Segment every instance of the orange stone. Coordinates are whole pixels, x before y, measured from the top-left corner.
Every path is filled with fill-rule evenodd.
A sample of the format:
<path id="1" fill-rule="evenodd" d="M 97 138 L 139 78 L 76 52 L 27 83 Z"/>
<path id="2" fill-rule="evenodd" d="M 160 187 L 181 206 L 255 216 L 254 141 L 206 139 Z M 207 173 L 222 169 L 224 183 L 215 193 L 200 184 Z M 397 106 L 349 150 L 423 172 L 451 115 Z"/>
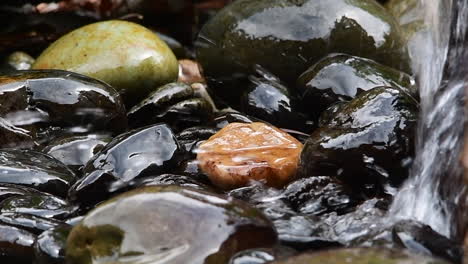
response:
<path id="1" fill-rule="evenodd" d="M 207 174 L 214 185 L 224 189 L 231 189 L 248 185 L 253 180 L 258 181 L 262 181 L 266 184 L 273 187 L 281 187 L 295 178 L 301 151 L 303 146 L 300 142 L 290 135 L 280 129 L 264 123 L 256 122 L 254 123 L 231 123 L 200 145 L 197 156 L 200 169 Z"/>
<path id="2" fill-rule="evenodd" d="M 179 74 L 178 81 L 181 82 L 189 84 L 196 83 L 204 83 L 205 81 L 200 71 L 200 69 L 198 63 L 194 61 L 185 59 L 183 60 L 179 60 Z"/>

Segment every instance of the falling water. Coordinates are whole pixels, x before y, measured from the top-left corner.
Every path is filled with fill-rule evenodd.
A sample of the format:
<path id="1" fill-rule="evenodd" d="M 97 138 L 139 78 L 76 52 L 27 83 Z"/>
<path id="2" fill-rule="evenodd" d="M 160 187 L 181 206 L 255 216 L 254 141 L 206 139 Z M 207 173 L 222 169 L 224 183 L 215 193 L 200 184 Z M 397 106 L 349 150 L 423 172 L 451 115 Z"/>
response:
<path id="1" fill-rule="evenodd" d="M 468 24 L 468 0 L 420 0 L 421 7 L 424 12 L 424 21 L 427 28 L 418 34 L 416 38 L 412 43 L 416 49 L 411 49 L 414 62 L 413 67 L 417 75 L 421 98 L 420 119 L 417 134 L 416 156 L 411 171 L 411 177 L 403 186 L 396 196 L 389 213 L 390 217 L 397 219 L 413 219 L 429 225 L 435 230 L 442 234 L 452 238 L 459 238 L 460 233 L 456 224 L 457 214 L 457 208 L 461 208 L 461 199 L 465 191 L 462 182 L 462 168 L 460 162 L 460 154 L 463 146 L 464 118 L 464 82 L 468 75 L 468 44 L 464 41 Z"/>

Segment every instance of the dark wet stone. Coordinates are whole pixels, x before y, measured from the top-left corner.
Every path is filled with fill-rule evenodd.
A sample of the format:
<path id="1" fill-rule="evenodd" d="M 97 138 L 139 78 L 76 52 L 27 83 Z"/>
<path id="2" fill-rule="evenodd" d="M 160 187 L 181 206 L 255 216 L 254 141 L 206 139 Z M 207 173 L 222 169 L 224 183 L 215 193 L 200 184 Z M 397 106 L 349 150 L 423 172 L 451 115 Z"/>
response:
<path id="1" fill-rule="evenodd" d="M 11 213 L 28 214 L 46 218 L 65 219 L 72 216 L 77 211 L 77 207 L 60 198 L 46 193 L 40 194 L 33 194 L 20 196 L 16 196 L 8 198 L 0 202 L 0 213 Z"/>
<path id="2" fill-rule="evenodd" d="M 253 250 L 248 250 L 240 252 L 233 256 L 229 262 L 229 264 L 261 264 L 269 262 L 274 260 L 275 258 L 274 253 L 270 250 L 257 249 Z"/>
<path id="3" fill-rule="evenodd" d="M 0 202 L 10 197 L 17 196 L 27 195 L 36 193 L 40 193 L 37 190 L 19 185 L 3 183 L 0 183 Z"/>
<path id="4" fill-rule="evenodd" d="M 288 185 L 282 193 L 282 195 L 287 203 L 291 205 L 291 207 L 299 213 L 310 215 L 320 215 L 334 212 L 338 214 L 342 214 L 347 213 L 354 209 L 362 199 L 353 194 L 353 192 L 339 181 L 327 176 L 319 176 L 300 179 Z"/>
<path id="5" fill-rule="evenodd" d="M 30 187 L 45 192 L 62 197 L 66 197 L 69 187 L 73 184 L 76 179 L 74 173 L 63 164 L 57 160 L 45 154 L 39 152 L 27 150 L 0 150 L 0 183 L 7 183 L 20 185 Z"/>
<path id="6" fill-rule="evenodd" d="M 215 128 L 221 129 L 231 123 L 245 123 L 262 122 L 256 118 L 240 113 L 236 112 L 228 112 L 224 113 L 221 113 L 213 119 L 212 126 L 217 127 Z"/>
<path id="7" fill-rule="evenodd" d="M 125 113 L 125 109 L 117 92 L 110 86 L 94 79 L 70 72 L 54 70 L 32 70 L 28 71 L 21 71 L 0 76 L 0 116 L 8 121 L 14 127 L 25 130 L 40 141 L 47 141 L 58 135 L 99 131 L 104 131 L 116 134 L 124 131 L 127 127 Z"/>
<path id="8" fill-rule="evenodd" d="M 75 216 L 77 217 L 68 218 L 66 221 L 65 219 L 65 223 L 69 225 L 74 226 L 80 223 L 84 216 Z"/>
<path id="9" fill-rule="evenodd" d="M 78 173 L 83 166 L 100 150 L 113 139 L 110 136 L 105 134 L 91 134 L 84 136 L 76 136 L 61 138 L 52 141 L 43 148 L 42 151 L 62 162 L 75 172 Z"/>
<path id="10" fill-rule="evenodd" d="M 36 264 L 65 264 L 65 258 L 66 242 L 68 235 L 73 227 L 66 225 L 62 225 L 50 229 L 44 232 L 38 236 L 34 244 L 34 255 Z"/>
<path id="11" fill-rule="evenodd" d="M 318 126 L 320 127 L 327 126 L 327 124 L 331 122 L 333 118 L 341 109 L 345 107 L 348 102 L 342 101 L 338 101 L 340 102 L 337 102 L 328 107 L 326 110 L 321 113 L 318 122 Z"/>
<path id="12" fill-rule="evenodd" d="M 52 218 L 47 218 L 25 213 L 0 213 L 0 224 L 13 226 L 27 231 L 32 233 L 38 235 L 45 231 L 49 229 L 63 224 L 63 222 L 56 220 Z"/>
<path id="13" fill-rule="evenodd" d="M 168 174 L 162 174 L 162 175 L 139 178 L 126 182 L 122 181 L 114 182 L 111 187 L 112 193 L 115 194 L 121 193 L 142 187 L 147 186 L 173 185 L 176 185 L 182 187 L 187 187 L 200 190 L 212 190 L 208 186 L 201 182 L 200 182 L 193 178 L 184 175 Z"/>
<path id="14" fill-rule="evenodd" d="M 238 0 L 223 9 L 202 28 L 196 43 L 198 60 L 202 65 L 204 74 L 214 94 L 234 104 L 245 89 L 248 75 L 253 73 L 258 64 L 292 86 L 300 74 L 313 64 L 328 54 L 338 52 L 368 58 L 397 69 L 409 70 L 409 61 L 398 23 L 383 7 L 373 0 L 358 1 L 338 0 L 319 1 L 313 0 L 262 0 L 258 1 Z"/>
<path id="15" fill-rule="evenodd" d="M 434 231 L 431 227 L 415 221 L 408 220 L 404 221 L 401 221 L 395 224 L 392 229 L 393 242 L 415 253 L 430 255 L 445 259 L 453 263 L 462 263 L 463 255 L 463 251 L 461 247 L 456 241 L 449 239 Z"/>
<path id="16" fill-rule="evenodd" d="M 187 128 L 176 135 L 176 137 L 181 146 L 187 153 L 191 153 L 193 158 L 195 158 L 196 153 L 194 153 L 196 148 L 197 143 L 208 139 L 219 131 L 219 129 L 211 127 L 196 126 L 196 127 Z"/>
<path id="17" fill-rule="evenodd" d="M 262 211 L 273 223 L 278 233 L 278 236 L 281 244 L 299 250 L 316 249 L 340 246 L 341 244 L 327 234 L 331 228 L 326 222 L 316 216 L 299 214 L 286 202 L 280 190 L 273 189 L 260 184 L 236 189 L 229 192 L 229 196 L 246 201 Z"/>
<path id="18" fill-rule="evenodd" d="M 136 178 L 161 174 L 168 173 L 177 166 L 183 154 L 172 130 L 166 124 L 159 124 L 138 129 L 125 133 L 116 137 L 89 161 L 83 170 L 84 177 L 77 181 L 70 190 L 69 197 L 72 201 L 77 201 L 83 204 L 94 204 L 107 198 L 112 190 L 112 184 L 116 182 L 128 182 Z"/>
<path id="19" fill-rule="evenodd" d="M 339 110 L 324 126 L 313 132 L 311 136 L 306 143 L 302 152 L 299 170 L 300 176 L 307 177 L 325 175 L 335 176 L 356 190 L 361 191 L 369 195 L 373 195 L 381 193 L 394 194 L 398 186 L 406 179 L 413 154 L 414 142 L 414 129 L 416 124 L 418 108 L 416 101 L 406 93 L 396 88 L 379 87 L 362 93 Z"/>
<path id="20" fill-rule="evenodd" d="M 226 263 L 237 252 L 251 248 L 272 247 L 276 242 L 276 233 L 270 222 L 259 211 L 240 201 L 228 200 L 223 197 L 192 189 L 173 186 L 149 186 L 125 193 L 102 204 L 87 215 L 80 224 L 74 227 L 69 236 L 67 243 L 67 263 L 72 264 L 98 263 L 102 260 L 118 262 L 124 259 L 136 262 L 143 261 L 160 261 L 163 256 L 167 258 L 160 263 L 172 263 L 215 264 Z"/>
<path id="21" fill-rule="evenodd" d="M 28 264 L 32 263 L 33 259 L 33 244 L 36 238 L 37 237 L 33 234 L 24 230 L 14 227 L 0 224 L 0 262 L 3 263 Z"/>
<path id="22" fill-rule="evenodd" d="M 0 117 L 0 148 L 30 149 L 37 145 L 36 138 L 36 134 L 30 130 L 23 129 L 15 126 L 5 119 Z"/>
<path id="23" fill-rule="evenodd" d="M 179 131 L 187 127 L 199 125 L 208 121 L 213 116 L 213 109 L 208 101 L 203 98 L 196 97 L 194 89 L 189 85 L 182 83 L 170 83 L 159 88 L 130 110 L 127 114 L 130 126 L 134 128 L 157 123 L 164 122 L 168 124 L 173 128 Z"/>
<path id="24" fill-rule="evenodd" d="M 298 93 L 300 94 L 302 102 L 307 113 L 316 119 L 323 111 L 334 103 L 341 101 L 348 101 L 356 97 L 360 92 L 367 91 L 376 87 L 387 86 L 399 88 L 413 94 L 416 98 L 417 93 L 414 81 L 410 75 L 368 59 L 342 54 L 332 54 L 321 60 L 312 66 L 299 77 L 298 82 Z"/>
<path id="25" fill-rule="evenodd" d="M 272 264 L 341 264 L 345 263 L 360 264 L 368 263 L 383 264 L 445 264 L 448 262 L 418 255 L 413 255 L 403 250 L 394 250 L 382 248 L 349 248 L 347 249 L 338 249 L 315 252 L 301 254 L 301 255 L 278 261 L 272 262 Z"/>
<path id="26" fill-rule="evenodd" d="M 247 114 L 270 123 L 281 128 L 289 128 L 301 130 L 306 130 L 306 116 L 299 112 L 297 101 L 293 96 L 287 87 L 282 84 L 276 79 L 270 76 L 257 78 L 252 75 L 249 79 L 249 86 L 240 99 L 240 103 L 242 111 Z"/>

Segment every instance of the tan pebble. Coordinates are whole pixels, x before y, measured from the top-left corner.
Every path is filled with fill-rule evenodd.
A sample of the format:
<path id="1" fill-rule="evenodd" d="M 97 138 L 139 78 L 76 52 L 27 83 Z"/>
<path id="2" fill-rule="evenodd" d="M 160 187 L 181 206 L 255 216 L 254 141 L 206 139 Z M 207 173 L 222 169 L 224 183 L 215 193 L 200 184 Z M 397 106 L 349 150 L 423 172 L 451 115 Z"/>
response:
<path id="1" fill-rule="evenodd" d="M 201 74 L 199 66 L 197 62 L 190 60 L 185 59 L 183 60 L 179 60 L 179 74 L 178 81 L 181 82 L 189 84 L 196 83 L 204 83 L 205 81 Z"/>
<path id="2" fill-rule="evenodd" d="M 248 185 L 251 180 L 264 181 L 268 185 L 274 187 L 281 187 L 295 178 L 296 173 L 301 151 L 303 146 L 300 142 L 290 135 L 275 127 L 259 122 L 253 123 L 231 123 L 200 145 L 197 156 L 200 169 L 207 174 L 211 181 L 217 186 L 224 189 L 231 189 Z"/>

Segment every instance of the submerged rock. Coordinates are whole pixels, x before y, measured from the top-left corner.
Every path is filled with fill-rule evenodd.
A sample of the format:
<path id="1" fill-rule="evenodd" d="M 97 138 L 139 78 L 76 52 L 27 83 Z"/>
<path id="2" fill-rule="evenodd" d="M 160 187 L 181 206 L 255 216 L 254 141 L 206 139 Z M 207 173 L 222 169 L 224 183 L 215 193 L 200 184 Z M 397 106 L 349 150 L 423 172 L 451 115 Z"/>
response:
<path id="1" fill-rule="evenodd" d="M 269 222 L 260 212 L 244 203 L 234 200 L 227 200 L 223 197 L 192 189 L 173 186 L 153 186 L 138 189 L 123 194 L 107 201 L 86 215 L 79 225 L 75 226 L 68 237 L 66 254 L 68 263 L 73 264 L 84 264 L 108 262 L 119 263 L 127 262 L 134 263 L 146 263 L 150 262 L 167 263 L 219 264 L 226 263 L 235 253 L 249 248 L 270 247 L 276 243 L 276 232 Z"/>
<path id="2" fill-rule="evenodd" d="M 199 146 L 198 150 L 197 159 L 200 167 L 204 173 L 206 173 L 215 186 L 225 189 L 230 189 L 246 185 L 253 181 L 263 181 L 270 186 L 281 187 L 295 178 L 300 154 L 303 145 L 293 137 L 277 128 L 263 123 L 256 122 L 251 124 L 236 123 L 232 123 L 228 125 Z"/>
<path id="3" fill-rule="evenodd" d="M 272 262 L 272 264 L 344 264 L 342 263 L 359 264 L 369 263 L 376 264 L 443 264 L 447 264 L 447 262 L 433 258 L 416 255 L 412 255 L 403 250 L 393 250 L 382 248 L 350 248 L 348 249 L 344 249 L 330 250 L 304 254 L 284 260 Z"/>
<path id="4" fill-rule="evenodd" d="M 103 81 L 111 85 L 122 94 L 123 99 L 127 106 L 132 106 L 156 88 L 167 83 L 177 80 L 178 74 L 178 61 L 168 46 L 151 31 L 137 24 L 115 20 L 111 20 L 88 25 L 75 30 L 62 37 L 49 46 L 37 59 L 32 69 L 60 69 L 80 73 Z"/>
<path id="5" fill-rule="evenodd" d="M 128 182 L 138 177 L 142 177 L 167 173 L 177 166 L 183 154 L 172 130 L 166 124 L 158 124 L 130 131 L 116 137 L 91 159 L 86 165 L 83 170 L 84 177 L 77 181 L 70 190 L 69 195 L 69 199 L 85 204 L 94 204 L 107 198 L 114 188 L 113 185 Z"/>
<path id="6" fill-rule="evenodd" d="M 32 140 L 37 140 L 41 143 L 52 139 L 57 136 L 65 134 L 84 133 L 98 131 L 103 131 L 115 134 L 125 131 L 127 127 L 125 109 L 119 95 L 113 88 L 106 84 L 91 78 L 70 72 L 55 70 L 32 70 L 15 72 L 7 75 L 0 75 L 0 116 L 9 123 L 10 130 L 21 131 L 30 136 Z"/>
<path id="7" fill-rule="evenodd" d="M 237 0 L 217 13 L 201 30 L 196 43 L 198 60 L 202 66 L 204 74 L 214 94 L 230 102 L 234 102 L 244 90 L 248 75 L 253 73 L 255 67 L 259 65 L 288 83 L 293 85 L 300 74 L 327 54 L 338 52 L 373 59 L 385 65 L 406 71 L 410 68 L 405 45 L 401 37 L 398 23 L 383 7 L 373 0 L 330 0 L 326 1 L 306 0 L 262 0 L 258 1 L 244 0 Z"/>
<path id="8" fill-rule="evenodd" d="M 327 124 L 315 131 L 307 141 L 302 152 L 299 171 L 301 176 L 306 177 L 325 175 L 334 176 L 341 180 L 356 190 L 372 195 L 383 193 L 394 194 L 398 186 L 406 179 L 413 154 L 414 142 L 414 131 L 416 123 L 418 110 L 416 101 L 410 96 L 401 90 L 395 88 L 379 87 L 362 93 L 345 105 L 340 108 Z"/>
<path id="9" fill-rule="evenodd" d="M 26 150 L 0 150 L 0 183 L 7 183 L 21 185 L 62 197 L 66 197 L 68 190 L 72 184 L 76 181 L 76 177 L 72 171 L 59 161 L 45 154 L 39 152 Z"/>

